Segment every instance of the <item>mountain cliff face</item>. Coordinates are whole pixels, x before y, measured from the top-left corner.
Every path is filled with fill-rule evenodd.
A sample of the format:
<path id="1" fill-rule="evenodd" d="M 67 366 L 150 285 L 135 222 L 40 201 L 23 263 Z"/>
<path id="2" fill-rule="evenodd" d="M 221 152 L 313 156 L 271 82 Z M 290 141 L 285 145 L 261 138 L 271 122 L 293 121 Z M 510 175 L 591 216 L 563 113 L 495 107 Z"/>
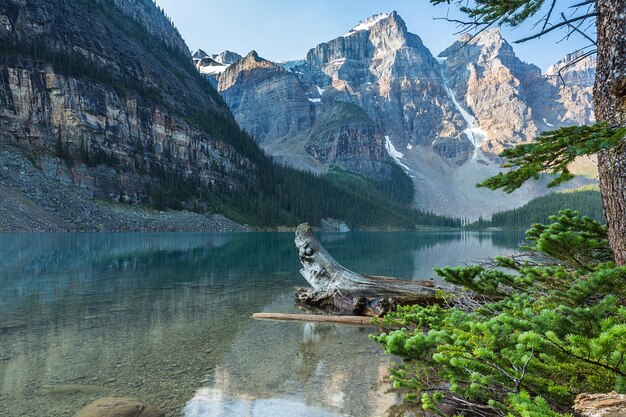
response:
<path id="1" fill-rule="evenodd" d="M 229 66 L 219 77 L 218 89 L 232 110 L 241 126 L 280 162 L 320 172 L 328 165 L 335 165 L 370 176 L 385 176 L 389 174 L 391 159 L 385 151 L 383 133 L 360 107 L 335 99 L 336 91 L 326 94 L 324 89 L 308 85 L 300 80 L 296 72 L 289 71 L 282 66 L 260 58 L 254 50 L 244 58 Z"/>
<path id="2" fill-rule="evenodd" d="M 193 68 L 185 42 L 151 0 L 126 1 L 116 0 L 43 0 L 36 2 L 20 0 L 0 0 L 0 141 L 28 150 L 34 163 L 48 175 L 84 189 L 95 197 L 120 201 L 145 202 L 170 179 L 192 179 L 200 186 L 213 190 L 239 187 L 241 176 L 255 170 L 253 163 L 232 144 L 202 126 L 218 127 L 233 124 L 231 114 L 219 96 L 209 89 Z M 204 110 L 202 123 L 197 120 L 198 108 Z"/>
<path id="3" fill-rule="evenodd" d="M 396 12 L 374 16 L 362 22 L 345 35 L 314 47 L 307 55 L 307 63 L 319 69 L 329 77 L 331 87 L 347 94 L 350 100 L 364 109 L 369 116 L 380 126 L 396 147 L 404 148 L 416 145 L 430 146 L 434 139 L 443 140 L 453 138 L 459 143 L 459 147 L 467 150 L 467 137 L 461 137 L 464 121 L 446 92 L 442 75 L 437 62 L 418 36 L 408 32 L 405 24 Z"/>
<path id="4" fill-rule="evenodd" d="M 413 228 L 418 225 L 459 225 L 456 220 L 418 212 L 407 205 L 412 197 L 411 183 L 386 153 L 381 132 L 360 108 L 345 102 L 323 108 L 305 92 L 298 96 L 299 79 L 292 73 L 251 53 L 244 61 L 232 52 L 210 56 L 200 50 L 193 59 L 171 22 L 151 0 L 44 0 L 40 1 L 0 0 L 0 151 L 2 159 L 18 162 L 0 168 L 0 214 L 21 206 L 33 208 L 19 213 L 47 213 L 53 229 L 178 230 L 188 230 L 196 220 L 199 230 L 230 228 L 219 215 L 208 220 L 207 214 L 222 213 L 236 221 L 262 227 L 291 226 L 307 221 L 320 226 L 324 218 L 340 219 L 351 227 L 394 227 Z M 277 100 L 292 97 L 306 102 L 301 116 L 296 99 L 293 115 L 285 107 L 290 132 L 300 128 L 309 130 L 312 139 L 301 144 L 302 153 L 321 168 L 325 164 L 340 165 L 352 171 L 377 172 L 377 176 L 365 180 L 336 169 L 325 178 L 275 164 L 237 124 L 224 100 L 205 78 L 215 78 L 233 65 L 219 82 L 236 89 L 241 80 L 253 79 L 270 84 L 277 79 L 295 83 L 274 94 Z M 140 219 L 147 223 L 149 218 L 125 206 L 121 210 L 99 209 L 103 200 L 153 205 L 158 210 L 171 209 L 197 212 L 200 216 L 163 217 L 156 211 L 157 224 L 132 226 Z M 1 229 L 16 227 L 19 214 L 0 224 Z M 272 125 L 267 132 L 281 132 L 281 125 Z M 167 218 L 178 219 L 177 224 L 167 225 Z M 264 95 L 245 95 L 258 101 Z M 250 109 L 248 103 L 241 103 L 240 110 Z M 81 207 L 62 208 L 74 202 Z M 74 213 L 82 218 L 72 224 Z M 57 217 L 60 207 L 66 214 Z"/>
<path id="5" fill-rule="evenodd" d="M 546 72 L 546 76 L 549 82 L 559 89 L 559 96 L 556 105 L 561 107 L 562 119 L 574 124 L 583 124 L 594 122 L 595 118 L 593 110 L 593 87 L 595 79 L 596 69 L 596 57 L 583 55 L 582 53 L 570 54 L 550 67 Z"/>
<path id="6" fill-rule="evenodd" d="M 358 159 L 379 162 L 391 158 L 414 180 L 417 207 L 453 215 L 473 217 L 521 205 L 530 199 L 546 192 L 544 186 L 532 184 L 510 196 L 474 188 L 477 182 L 500 171 L 498 154 L 505 148 L 531 141 L 542 131 L 565 125 L 587 123 L 593 120 L 591 88 L 595 67 L 590 58 L 562 71 L 563 79 L 553 76 L 557 69 L 578 57 L 572 55 L 545 74 L 537 67 L 520 60 L 497 28 L 471 38 L 465 35 L 435 58 L 418 36 L 409 32 L 404 22 L 396 12 L 372 15 L 344 35 L 316 46 L 309 51 L 305 60 L 276 64 L 249 56 L 231 65 L 219 76 L 218 88 L 240 125 L 254 135 L 255 140 L 272 155 L 299 168 L 320 171 L 332 163 L 371 176 L 380 175 L 371 163 L 357 165 Z M 352 117 L 337 116 L 337 108 L 350 103 L 352 111 L 339 114 L 355 115 L 358 107 L 362 115 L 359 129 L 349 129 L 350 134 L 315 135 L 330 119 L 336 132 L 346 125 L 355 126 Z M 333 148 L 332 152 L 320 152 L 321 148 Z"/>
<path id="7" fill-rule="evenodd" d="M 556 72 L 576 57 L 569 57 L 549 69 L 545 75 L 534 65 L 525 63 L 516 57 L 512 48 L 496 28 L 484 32 L 473 38 L 466 34 L 440 54 L 448 83 L 456 96 L 462 98 L 463 104 L 476 119 L 476 125 L 485 132 L 485 139 L 480 145 L 482 151 L 495 156 L 506 148 L 533 140 L 539 132 L 558 126 L 588 123 L 593 120 L 591 89 L 595 75 L 595 66 L 590 62 L 579 64 L 580 69 L 567 69 L 562 80 L 557 79 Z"/>
<path id="8" fill-rule="evenodd" d="M 492 29 L 472 38 L 468 35 L 463 36 L 454 44 L 439 55 L 442 59 L 444 74 L 452 92 L 458 98 L 461 104 L 476 120 L 476 126 L 484 132 L 484 139 L 477 144 L 484 151 L 496 155 L 505 148 L 517 143 L 527 142 L 534 138 L 539 130 L 536 124 L 533 110 L 529 104 L 535 98 L 534 86 L 542 83 L 541 70 L 533 65 L 524 63 L 516 57 L 510 45 L 502 38 L 499 29 Z"/>

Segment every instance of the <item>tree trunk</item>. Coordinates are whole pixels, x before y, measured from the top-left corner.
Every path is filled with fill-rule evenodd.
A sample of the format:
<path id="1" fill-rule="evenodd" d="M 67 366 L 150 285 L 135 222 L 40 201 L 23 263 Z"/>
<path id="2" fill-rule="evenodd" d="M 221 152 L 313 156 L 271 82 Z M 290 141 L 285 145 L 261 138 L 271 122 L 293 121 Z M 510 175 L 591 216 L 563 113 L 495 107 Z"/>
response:
<path id="1" fill-rule="evenodd" d="M 626 125 L 626 0 L 596 0 L 597 20 L 597 42 L 598 50 L 596 79 L 594 89 L 594 103 L 597 122 L 605 122 L 614 127 Z M 626 140 L 623 140 L 619 145 L 610 150 L 599 153 L 598 162 L 600 185 L 608 229 L 609 240 L 618 265 L 626 265 Z"/>
<path id="2" fill-rule="evenodd" d="M 299 225 L 296 231 L 295 243 L 299 253 L 299 257 L 303 267 L 300 271 L 301 275 L 308 281 L 313 289 L 299 289 L 298 298 L 302 305 L 330 309 L 344 314 L 369 315 L 380 316 L 399 305 L 438 303 L 437 293 L 440 289 L 449 292 L 457 291 L 458 287 L 452 285 L 431 280 L 413 281 L 385 277 L 362 275 L 347 269 L 338 263 L 326 250 L 315 236 L 307 223 Z"/>

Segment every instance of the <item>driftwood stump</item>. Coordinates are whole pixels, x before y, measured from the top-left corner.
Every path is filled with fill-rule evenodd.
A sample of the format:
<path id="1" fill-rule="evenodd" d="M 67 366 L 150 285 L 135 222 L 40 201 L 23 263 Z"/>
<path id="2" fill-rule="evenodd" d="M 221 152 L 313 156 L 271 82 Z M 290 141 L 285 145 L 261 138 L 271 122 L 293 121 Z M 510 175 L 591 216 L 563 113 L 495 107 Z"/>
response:
<path id="1" fill-rule="evenodd" d="M 382 315 L 399 305 L 420 304 L 431 304 L 439 302 L 436 295 L 439 290 L 451 292 L 458 291 L 456 287 L 448 284 L 429 280 L 413 281 L 387 277 L 363 275 L 347 269 L 337 262 L 321 244 L 314 234 L 309 224 L 305 223 L 298 226 L 296 230 L 295 244 L 299 252 L 299 258 L 303 267 L 300 271 L 301 275 L 308 281 L 312 288 L 302 288 L 298 289 L 297 297 L 300 304 L 304 306 L 320 308 L 343 314 L 378 316 Z"/>

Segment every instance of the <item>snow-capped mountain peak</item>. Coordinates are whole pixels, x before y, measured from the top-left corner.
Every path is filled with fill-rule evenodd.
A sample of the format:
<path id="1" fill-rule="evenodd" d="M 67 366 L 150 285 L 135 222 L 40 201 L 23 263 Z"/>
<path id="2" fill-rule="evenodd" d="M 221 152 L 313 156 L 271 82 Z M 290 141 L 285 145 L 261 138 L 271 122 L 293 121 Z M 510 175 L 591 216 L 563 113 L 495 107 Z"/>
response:
<path id="1" fill-rule="evenodd" d="M 360 22 L 353 28 L 347 33 L 343 36 L 349 36 L 354 34 L 360 31 L 369 30 L 377 23 L 384 19 L 388 18 L 391 15 L 387 13 L 379 13 L 368 18 Z"/>

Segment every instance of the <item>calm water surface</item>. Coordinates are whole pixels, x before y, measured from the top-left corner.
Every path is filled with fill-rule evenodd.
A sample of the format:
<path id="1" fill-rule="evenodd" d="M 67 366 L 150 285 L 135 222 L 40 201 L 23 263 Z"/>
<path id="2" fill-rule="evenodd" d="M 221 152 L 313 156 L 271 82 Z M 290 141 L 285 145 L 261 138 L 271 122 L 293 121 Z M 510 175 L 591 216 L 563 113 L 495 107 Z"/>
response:
<path id="1" fill-rule="evenodd" d="M 353 416 L 362 417 L 382 415 L 395 400 L 380 383 L 390 362 L 368 338 L 369 330 L 350 326 L 256 321 L 249 318 L 254 311 L 295 312 L 293 286 L 306 284 L 298 275 L 299 266 L 292 233 L 221 234 L 0 234 L 0 416 L 69 416 L 92 400 L 108 395 L 135 397 L 164 410 L 168 416 L 207 417 Z M 524 235 L 517 233 L 353 233 L 345 234 L 321 234 L 320 240 L 343 265 L 363 273 L 418 279 L 433 277 L 432 267 L 461 264 L 517 249 Z"/>

